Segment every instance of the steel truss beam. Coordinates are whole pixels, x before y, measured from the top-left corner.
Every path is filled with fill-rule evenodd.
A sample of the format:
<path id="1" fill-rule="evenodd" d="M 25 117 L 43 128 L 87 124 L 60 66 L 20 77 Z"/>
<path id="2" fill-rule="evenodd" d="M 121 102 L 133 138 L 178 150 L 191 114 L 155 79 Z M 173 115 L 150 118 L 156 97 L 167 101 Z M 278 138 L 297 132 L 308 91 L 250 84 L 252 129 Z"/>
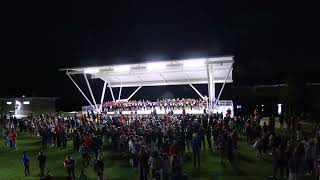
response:
<path id="1" fill-rule="evenodd" d="M 112 97 L 112 100 L 115 101 L 114 95 L 110 82 L 108 82 L 109 89 Z"/>
<path id="2" fill-rule="evenodd" d="M 119 92 L 118 99 L 119 101 L 121 97 L 122 87 L 122 86 L 121 85 Z"/>
<path id="3" fill-rule="evenodd" d="M 216 106 L 219 100 L 224 88 L 227 81 L 227 79 L 233 67 L 233 63 L 230 67 L 230 68 L 224 82 L 218 96 L 216 101 L 215 102 L 215 106 Z"/>
<path id="4" fill-rule="evenodd" d="M 87 76 L 84 72 L 83 74 L 86 82 L 91 96 L 97 111 L 99 110 L 99 109 L 96 102 L 95 98 L 92 91 L 91 87 L 87 78 Z"/>
<path id="5" fill-rule="evenodd" d="M 196 93 L 204 100 L 205 99 L 203 95 L 191 84 L 189 84 Z"/>
<path id="6" fill-rule="evenodd" d="M 102 112 L 103 102 L 105 94 L 106 87 L 107 83 L 108 82 L 104 81 L 103 89 L 100 102 L 100 107 L 99 112 Z"/>
<path id="7" fill-rule="evenodd" d="M 71 74 L 67 74 L 67 75 L 77 88 L 87 101 L 92 107 L 93 108 L 95 108 L 88 98 L 87 97 L 83 92 L 81 89 L 78 85 L 73 79 L 70 75 Z"/>
<path id="8" fill-rule="evenodd" d="M 129 101 L 132 97 L 134 95 L 143 87 L 141 86 L 139 86 L 126 100 L 127 101 Z"/>

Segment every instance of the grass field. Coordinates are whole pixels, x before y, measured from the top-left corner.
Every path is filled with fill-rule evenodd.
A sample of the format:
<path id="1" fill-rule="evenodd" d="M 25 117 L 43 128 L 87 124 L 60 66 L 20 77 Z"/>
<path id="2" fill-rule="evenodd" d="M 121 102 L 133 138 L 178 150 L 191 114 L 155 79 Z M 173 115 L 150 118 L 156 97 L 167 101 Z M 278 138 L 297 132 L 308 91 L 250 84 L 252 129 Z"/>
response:
<path id="1" fill-rule="evenodd" d="M 216 151 L 212 153 L 208 150 L 201 153 L 201 168 L 193 169 L 192 159 L 184 161 L 184 165 L 183 170 L 191 180 L 261 180 L 268 179 L 272 172 L 272 161 L 270 155 L 264 155 L 264 159 L 257 159 L 251 146 L 248 146 L 243 135 L 239 141 L 240 151 L 235 154 L 235 160 L 233 164 L 227 163 L 221 166 L 219 157 Z M 36 158 L 41 146 L 40 143 L 40 137 L 31 136 L 26 133 L 18 133 L 18 150 L 11 150 L 5 147 L 3 139 L 1 140 L 0 149 L 0 180 L 15 180 L 20 179 L 31 180 L 35 180 L 39 179 L 39 173 L 38 162 Z M 105 169 L 104 173 L 108 180 L 133 180 L 138 179 L 138 170 L 129 167 L 129 157 L 123 154 L 108 150 L 104 150 L 103 154 L 105 165 Z M 61 177 L 58 179 L 66 179 L 66 172 L 63 167 L 63 161 L 66 155 L 71 154 L 79 162 L 80 157 L 78 152 L 74 152 L 72 148 L 72 143 L 70 140 L 66 149 L 56 148 L 50 148 L 44 151 L 48 158 L 47 163 L 47 167 L 54 176 L 55 177 Z M 30 170 L 30 176 L 25 178 L 21 159 L 22 151 L 28 151 L 31 157 Z M 97 179 L 92 167 L 87 167 L 86 172 L 90 179 Z M 311 125 L 305 124 L 303 130 L 312 129 Z M 79 176 L 79 165 L 76 169 L 76 176 Z M 302 178 L 305 179 L 314 179 L 315 177 Z M 279 123 L 275 125 L 279 128 Z M 187 154 L 192 157 L 191 153 Z"/>
<path id="2" fill-rule="evenodd" d="M 251 147 L 246 144 L 243 136 L 239 142 L 240 150 L 237 154 L 233 164 L 227 163 L 225 165 L 221 165 L 219 161 L 219 157 L 216 152 L 211 153 L 207 150 L 201 154 L 201 168 L 193 169 L 192 159 L 185 161 L 183 169 L 190 179 L 209 180 L 223 180 L 230 179 L 235 180 L 268 179 L 268 177 L 271 173 L 271 157 L 267 157 L 263 159 L 257 159 L 254 152 Z M 11 150 L 5 147 L 3 140 L 1 141 L 0 156 L 0 180 L 19 179 L 24 179 L 28 180 L 39 179 L 39 172 L 38 163 L 36 158 L 40 147 L 40 138 L 35 136 L 31 137 L 27 134 L 19 134 L 18 135 L 18 150 Z M 128 158 L 122 154 L 106 150 L 103 151 L 105 166 L 105 174 L 107 178 L 113 180 L 138 179 L 138 171 L 129 167 Z M 47 167 L 53 175 L 62 179 L 65 179 L 66 173 L 63 167 L 63 160 L 69 152 L 75 159 L 79 161 L 79 153 L 72 150 L 72 142 L 70 141 L 66 149 L 56 148 L 50 148 L 44 152 L 48 156 Z M 28 151 L 31 157 L 30 170 L 31 175 L 28 177 L 24 177 L 23 168 L 21 157 L 23 151 Z M 92 166 L 86 169 L 87 175 L 92 179 L 96 179 Z M 79 168 L 77 168 L 76 174 L 79 175 Z"/>

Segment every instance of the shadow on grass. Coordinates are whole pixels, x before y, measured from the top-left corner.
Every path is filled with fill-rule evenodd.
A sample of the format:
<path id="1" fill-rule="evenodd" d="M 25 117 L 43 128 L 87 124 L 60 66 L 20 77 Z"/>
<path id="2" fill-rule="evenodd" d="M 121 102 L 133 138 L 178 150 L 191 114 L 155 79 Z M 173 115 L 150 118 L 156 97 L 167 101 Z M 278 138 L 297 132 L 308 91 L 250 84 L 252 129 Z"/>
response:
<path id="1" fill-rule="evenodd" d="M 29 141 L 25 143 L 24 143 L 21 145 L 28 146 L 31 147 L 29 146 L 34 146 L 41 147 L 41 141 L 39 140 L 35 140 L 37 141 Z"/>
<path id="2" fill-rule="evenodd" d="M 246 174 L 244 171 L 239 168 L 239 164 L 234 160 L 231 162 L 230 163 L 230 164 L 232 168 L 236 174 L 236 175 L 241 176 L 245 176 Z"/>
<path id="3" fill-rule="evenodd" d="M 191 172 L 187 174 L 188 176 L 196 178 L 194 177 L 198 177 L 197 178 L 210 175 L 210 172 L 206 171 L 208 170 L 203 167 L 198 168 L 200 167 L 194 167 L 196 168 L 193 168 Z M 213 176 L 213 171 L 212 174 Z"/>
<path id="4" fill-rule="evenodd" d="M 244 155 L 245 154 L 239 153 L 237 156 L 238 159 L 245 162 L 249 163 L 253 163 L 253 159 L 249 157 Z"/>
<path id="5" fill-rule="evenodd" d="M 266 162 L 268 163 L 272 163 L 272 159 L 267 157 L 263 156 L 261 159 Z"/>

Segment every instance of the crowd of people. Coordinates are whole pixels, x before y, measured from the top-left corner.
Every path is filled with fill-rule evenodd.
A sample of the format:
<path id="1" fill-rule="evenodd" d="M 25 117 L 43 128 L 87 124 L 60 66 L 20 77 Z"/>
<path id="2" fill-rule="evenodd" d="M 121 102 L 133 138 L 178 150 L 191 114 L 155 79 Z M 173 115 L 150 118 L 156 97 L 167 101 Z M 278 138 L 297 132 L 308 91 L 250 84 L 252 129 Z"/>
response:
<path id="1" fill-rule="evenodd" d="M 148 110 L 152 110 L 156 108 L 157 108 L 161 110 L 172 110 L 191 109 L 189 110 L 198 109 L 202 109 L 206 107 L 206 103 L 204 100 L 200 99 L 187 99 L 181 98 L 183 99 L 165 99 L 154 101 L 154 102 L 146 100 L 141 100 L 137 101 L 133 100 L 134 101 L 120 102 L 115 102 L 109 101 L 111 102 L 105 102 L 103 105 L 103 109 L 105 112 L 114 111 L 129 111 Z"/>
<path id="2" fill-rule="evenodd" d="M 256 151 L 256 156 L 260 158 L 267 154 L 272 155 L 272 164 L 273 168 L 271 177 L 275 179 L 282 179 L 287 178 L 290 180 L 297 180 L 301 179 L 306 175 L 311 175 L 319 177 L 320 173 L 320 135 L 320 131 L 319 127 L 314 128 L 312 134 L 303 133 L 302 129 L 302 125 L 299 121 L 299 116 L 291 116 L 286 119 L 279 118 L 280 126 L 280 130 L 276 130 L 275 125 L 276 124 L 274 115 L 270 118 L 268 123 L 264 122 L 262 126 L 254 121 L 247 120 L 245 127 L 246 127 L 247 143 L 254 146 L 253 147 Z M 284 124 L 286 124 L 286 128 L 284 128 Z"/>
<path id="3" fill-rule="evenodd" d="M 282 178 L 286 177 L 290 180 L 298 179 L 307 174 L 319 175 L 318 167 L 320 160 L 316 160 L 320 153 L 320 130 L 309 136 L 303 135 L 301 124 L 295 121 L 296 125 L 292 126 L 294 118 L 287 121 L 287 129 L 275 131 L 275 118 L 272 117 L 261 125 L 259 112 L 255 111 L 254 115 L 243 117 L 230 117 L 230 111 L 224 118 L 219 114 L 188 115 L 190 114 L 160 116 L 155 114 L 149 115 L 114 116 L 112 117 L 102 114 L 97 115 L 92 112 L 85 115 L 65 116 L 61 114 L 49 114 L 31 117 L 21 120 L 10 119 L 4 130 L 4 137 L 8 146 L 8 140 L 10 147 L 16 148 L 14 140 L 17 136 L 12 134 L 17 130 L 41 137 L 42 146 L 43 150 L 52 146 L 65 148 L 68 140 L 72 141 L 74 150 L 81 154 L 80 166 L 81 170 L 80 176 L 85 179 L 85 170 L 92 164 L 99 180 L 105 178 L 104 170 L 103 151 L 106 147 L 128 154 L 128 165 L 139 170 L 139 179 L 144 180 L 151 178 L 153 180 L 182 179 L 189 179 L 183 172 L 183 166 L 187 158 L 192 158 L 194 168 L 201 166 L 201 153 L 206 150 L 219 152 L 220 161 L 222 165 L 228 162 L 232 163 L 236 154 L 239 149 L 238 142 L 240 135 L 246 135 L 247 144 L 256 151 L 257 158 L 271 154 L 273 159 L 273 171 L 272 178 Z M 64 166 L 70 179 L 75 179 L 74 171 L 76 162 L 71 156 L 67 155 Z M 29 163 L 31 159 L 25 151 L 22 158 L 25 168 L 25 176 L 29 175 Z M 40 167 L 40 174 L 44 176 L 45 160 Z M 40 151 L 38 159 L 40 164 L 39 157 L 44 154 Z M 192 157 L 188 157 L 188 152 L 192 153 Z"/>
<path id="4" fill-rule="evenodd" d="M 12 124 L 6 124 L 8 125 L 3 128 L 3 134 L 4 144 L 7 148 L 8 147 L 12 149 L 16 149 L 17 148 L 16 144 L 17 134 L 15 131 L 14 126 L 13 128 Z"/>

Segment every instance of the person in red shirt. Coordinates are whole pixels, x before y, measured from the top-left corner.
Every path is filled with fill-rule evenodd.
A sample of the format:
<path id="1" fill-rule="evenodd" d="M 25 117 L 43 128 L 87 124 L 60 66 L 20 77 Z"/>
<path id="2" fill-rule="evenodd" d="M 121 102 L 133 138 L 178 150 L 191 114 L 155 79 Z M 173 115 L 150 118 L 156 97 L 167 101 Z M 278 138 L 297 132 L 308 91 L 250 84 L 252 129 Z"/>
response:
<path id="1" fill-rule="evenodd" d="M 68 178 L 71 179 L 75 180 L 73 179 L 75 179 L 75 173 L 74 173 L 76 161 L 70 156 L 68 155 L 64 161 L 64 166 L 66 169 L 68 174 Z"/>
<path id="2" fill-rule="evenodd" d="M 124 125 L 126 123 L 125 118 L 124 116 L 120 116 L 120 118 L 119 119 L 121 124 Z"/>
<path id="3" fill-rule="evenodd" d="M 174 156 L 178 157 L 179 151 L 178 145 L 175 141 L 169 148 L 170 160 L 171 163 L 172 161 Z"/>
<path id="4" fill-rule="evenodd" d="M 92 142 L 90 136 L 88 135 L 87 134 L 84 138 L 84 143 L 85 143 L 87 147 L 91 147 Z"/>
<path id="5" fill-rule="evenodd" d="M 16 141 L 17 135 L 15 131 L 13 129 L 10 134 L 11 147 L 12 149 L 16 149 Z"/>

